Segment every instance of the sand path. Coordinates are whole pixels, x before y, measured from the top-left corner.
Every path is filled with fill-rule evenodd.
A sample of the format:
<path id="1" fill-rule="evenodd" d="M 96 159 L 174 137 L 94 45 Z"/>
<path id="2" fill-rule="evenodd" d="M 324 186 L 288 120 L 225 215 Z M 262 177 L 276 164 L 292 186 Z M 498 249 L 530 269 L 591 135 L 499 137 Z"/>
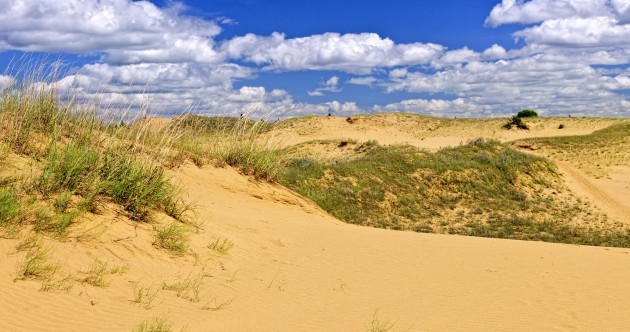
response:
<path id="1" fill-rule="evenodd" d="M 594 179 L 579 169 L 566 162 L 555 161 L 558 168 L 564 176 L 568 186 L 571 190 L 595 203 L 595 205 L 602 209 L 607 215 L 617 221 L 630 224 L 630 168 L 617 167 L 611 174 L 611 179 Z"/>

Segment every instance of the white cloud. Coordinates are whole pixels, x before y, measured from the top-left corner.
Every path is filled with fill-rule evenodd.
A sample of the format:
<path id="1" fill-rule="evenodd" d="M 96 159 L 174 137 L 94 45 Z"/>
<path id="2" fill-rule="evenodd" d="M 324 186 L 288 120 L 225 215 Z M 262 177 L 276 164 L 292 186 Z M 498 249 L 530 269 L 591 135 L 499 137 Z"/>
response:
<path id="1" fill-rule="evenodd" d="M 389 73 L 389 77 L 392 79 L 396 79 L 401 78 L 407 76 L 408 72 L 408 69 L 406 68 L 396 68 L 398 69 L 391 70 Z"/>
<path id="2" fill-rule="evenodd" d="M 630 45 L 630 24 L 620 25 L 616 19 L 608 17 L 591 17 L 587 18 L 567 18 L 546 20 L 542 24 L 516 32 L 515 37 L 523 37 L 527 43 L 534 44 L 540 44 L 560 46 L 581 47 L 612 47 L 616 48 Z"/>
<path id="3" fill-rule="evenodd" d="M 605 16 L 614 15 L 610 8 L 608 0 L 533 0 L 529 1 L 525 0 L 504 0 L 499 4 L 495 5 L 485 22 L 489 25 L 495 26 L 512 23 L 522 23 L 527 24 L 536 23 L 551 19 L 575 17 L 582 17 Z M 619 8 L 623 8 L 624 4 L 628 0 L 616 0 L 614 7 Z"/>
<path id="4" fill-rule="evenodd" d="M 497 44 L 493 44 L 491 47 L 483 51 L 482 56 L 485 60 L 493 60 L 504 59 L 508 57 L 507 51 L 501 46 Z"/>
<path id="5" fill-rule="evenodd" d="M 260 65 L 269 70 L 337 70 L 354 73 L 370 73 L 374 68 L 407 65 L 427 64 L 436 59 L 443 53 L 444 47 L 440 45 L 416 43 L 410 44 L 396 44 L 391 40 L 372 33 L 348 34 L 328 33 L 299 38 L 286 39 L 284 34 L 274 33 L 270 36 L 266 37 L 249 34 L 231 39 L 223 44 L 221 48 L 229 58 L 241 59 Z"/>
<path id="6" fill-rule="evenodd" d="M 338 87 L 339 81 L 339 77 L 337 76 L 332 76 L 330 79 L 320 85 L 320 87 L 312 91 L 309 91 L 308 94 L 310 96 L 323 96 L 325 91 L 326 92 L 332 92 L 336 93 L 341 91 Z"/>
<path id="7" fill-rule="evenodd" d="M 326 103 L 323 105 L 327 105 L 330 111 L 339 116 L 340 115 L 349 115 L 359 113 L 363 110 L 357 106 L 355 102 L 347 102 L 341 103 L 337 101 L 331 101 L 333 102 Z"/>
<path id="8" fill-rule="evenodd" d="M 328 102 L 317 104 L 295 102 L 287 91 L 280 89 L 268 90 L 261 86 L 244 86 L 234 90 L 232 83 L 233 79 L 250 77 L 252 70 L 233 64 L 222 64 L 218 65 L 154 63 L 155 64 L 135 64 L 118 66 L 106 64 L 96 64 L 86 65 L 75 74 L 63 78 L 54 83 L 58 90 L 67 98 L 90 104 L 99 103 L 104 112 L 115 118 L 134 118 L 145 114 L 138 113 L 146 109 L 149 114 L 167 116 L 187 112 L 198 114 L 238 116 L 243 113 L 253 118 L 262 118 L 270 121 L 291 116 L 314 114 L 323 115 L 332 110 L 341 113 L 360 112 L 355 103 Z M 339 83 L 339 78 L 332 77 L 323 84 L 329 87 L 336 87 Z M 0 81 L 4 80 L 4 76 L 0 76 Z"/>
<path id="9" fill-rule="evenodd" d="M 414 98 L 366 110 L 401 110 L 439 115 L 452 114 L 475 116 L 510 113 L 521 108 L 535 108 L 547 114 L 629 115 L 628 91 L 630 87 L 630 0 L 504 0 L 493 8 L 486 21 L 491 26 L 514 23 L 526 25 L 513 35 L 525 41 L 525 46 L 507 51 L 502 45 L 495 44 L 483 51 L 463 47 L 447 51 L 444 46 L 427 43 L 400 44 L 374 33 L 341 34 L 332 32 L 290 39 L 280 32 L 265 36 L 248 34 L 216 44 L 215 39 L 222 30 L 216 22 L 184 15 L 181 3 L 163 9 L 147 1 L 117 0 L 0 0 L 0 50 L 59 52 L 102 55 L 101 59 L 60 80 L 57 84 L 80 98 L 101 101 L 109 105 L 140 105 L 150 101 L 155 112 L 169 114 L 180 112 L 188 107 L 196 113 L 238 115 L 248 109 L 259 115 L 277 116 L 334 113 L 347 114 L 366 111 L 353 102 L 326 101 L 315 105 L 297 101 L 285 90 L 267 88 L 251 82 L 234 89 L 234 81 L 253 79 L 260 70 L 275 71 L 279 81 L 284 71 L 329 70 L 370 76 L 354 77 L 343 83 L 384 87 L 387 92 L 400 91 L 421 94 L 440 94 L 436 99 Z M 308 95 L 315 96 L 341 92 L 339 75 L 335 73 L 319 85 Z M 216 18 L 222 24 L 235 24 L 228 18 Z M 0 75 L 0 87 L 12 78 Z M 615 68 L 596 69 L 595 65 L 614 65 Z"/>
<path id="10" fill-rule="evenodd" d="M 106 64 L 88 64 L 81 68 L 77 74 L 69 76 L 61 80 L 63 86 L 80 88 L 84 91 L 90 91 L 132 93 L 140 93 L 164 91 L 181 92 L 191 89 L 197 89 L 213 87 L 219 87 L 225 89 L 231 88 L 233 78 L 248 78 L 252 74 L 250 69 L 233 64 L 225 64 L 213 65 L 186 63 L 143 63 L 118 66 Z"/>
<path id="11" fill-rule="evenodd" d="M 478 53 L 471 50 L 466 47 L 463 48 L 446 52 L 440 59 L 434 62 L 434 66 L 440 67 L 452 65 L 456 65 L 464 63 L 473 61 L 477 61 L 480 57 Z"/>
<path id="12" fill-rule="evenodd" d="M 316 89 L 317 90 L 309 91 L 306 93 L 310 96 L 319 97 L 324 96 L 324 93 Z"/>
<path id="13" fill-rule="evenodd" d="M 398 112 L 419 113 L 429 115 L 442 116 L 446 114 L 464 117 L 478 117 L 495 115 L 492 107 L 487 105 L 478 105 L 467 101 L 462 98 L 458 98 L 454 100 L 430 99 L 412 99 L 390 104 L 383 106 L 375 106 L 373 109 L 374 112 Z"/>
<path id="14" fill-rule="evenodd" d="M 41 0 L 37 1 L 19 0 L 0 0 L 0 50 L 7 49 L 26 51 L 88 53 L 97 52 L 105 52 L 107 61 L 114 63 L 167 62 L 188 62 L 219 63 L 222 59 L 214 49 L 213 37 L 219 34 L 221 30 L 219 26 L 213 22 L 191 17 L 183 16 L 180 12 L 180 7 L 160 8 L 147 1 L 113 0 Z"/>
<path id="15" fill-rule="evenodd" d="M 265 87 L 252 87 L 244 86 L 239 89 L 238 92 L 228 95 L 228 99 L 232 101 L 241 102 L 263 102 L 267 94 Z"/>
<path id="16" fill-rule="evenodd" d="M 352 78 L 347 82 L 348 84 L 359 85 L 365 85 L 370 86 L 376 82 L 378 80 L 374 77 L 370 76 L 366 76 L 362 77 L 356 77 Z"/>
<path id="17" fill-rule="evenodd" d="M 514 36 L 518 38 L 523 38 L 529 45 L 548 45 L 565 48 L 570 47 L 614 48 L 627 47 L 630 43 L 630 0 L 533 0 L 529 1 L 509 0 L 503 0 L 501 4 L 496 5 L 486 20 L 487 24 L 494 26 L 511 23 L 521 23 L 526 24 L 541 23 L 516 32 Z"/>
<path id="18" fill-rule="evenodd" d="M 616 94 L 617 90 L 627 89 L 627 75 L 621 74 L 615 77 L 603 76 L 587 64 L 572 62 L 570 58 L 548 57 L 543 54 L 531 57 L 493 62 L 472 62 L 464 66 L 439 71 L 435 73 L 411 72 L 392 80 L 388 85 L 388 91 L 402 90 L 414 93 L 443 93 L 455 95 L 469 102 L 489 106 L 497 113 L 510 113 L 520 108 L 549 109 L 549 114 L 568 112 L 579 113 L 604 112 L 611 115 L 618 115 L 628 111 L 622 107 L 623 95 Z M 594 105 L 607 105 L 604 109 L 593 109 Z"/>

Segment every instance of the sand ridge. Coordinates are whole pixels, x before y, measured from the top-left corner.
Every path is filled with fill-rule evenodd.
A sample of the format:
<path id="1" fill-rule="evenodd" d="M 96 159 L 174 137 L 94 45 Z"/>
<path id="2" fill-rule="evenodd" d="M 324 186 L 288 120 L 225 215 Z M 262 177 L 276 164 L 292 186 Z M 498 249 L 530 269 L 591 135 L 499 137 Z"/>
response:
<path id="1" fill-rule="evenodd" d="M 271 140 L 280 146 L 287 146 L 315 140 L 346 139 L 353 139 L 361 142 L 375 140 L 382 144 L 407 144 L 434 151 L 444 147 L 455 146 L 465 143 L 469 140 L 480 137 L 497 139 L 503 142 L 535 137 L 586 135 L 624 120 L 617 119 L 581 118 L 540 118 L 526 120 L 531 130 L 506 130 L 501 127 L 508 119 L 495 118 L 491 119 L 448 119 L 428 117 L 401 113 L 391 113 L 351 117 L 351 123 L 345 117 L 308 117 L 291 121 L 269 134 Z M 564 129 L 558 129 L 560 124 L 564 125 Z"/>

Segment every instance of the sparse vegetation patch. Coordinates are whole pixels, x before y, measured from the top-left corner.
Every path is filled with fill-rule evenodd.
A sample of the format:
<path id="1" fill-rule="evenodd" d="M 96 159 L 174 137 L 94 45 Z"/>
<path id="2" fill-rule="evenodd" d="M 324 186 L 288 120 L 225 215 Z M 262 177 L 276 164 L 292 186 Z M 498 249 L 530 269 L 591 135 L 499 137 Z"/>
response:
<path id="1" fill-rule="evenodd" d="M 459 147 L 443 149 L 433 154 L 408 146 L 385 146 L 370 150 L 361 158 L 325 163 L 306 158 L 292 159 L 279 177 L 280 182 L 317 202 L 323 208 L 338 218 L 347 222 L 383 228 L 530 240 L 612 246 L 630 246 L 630 230 L 626 227 L 606 223 L 603 215 L 595 213 L 567 191 L 553 164 L 545 159 L 518 152 L 496 141 L 477 139 Z"/>
<path id="2" fill-rule="evenodd" d="M 525 139 L 519 141 L 535 146 L 539 149 L 548 154 L 557 160 L 570 162 L 572 164 L 597 177 L 605 176 L 608 172 L 608 168 L 616 166 L 626 166 L 630 164 L 630 122 L 626 122 L 612 125 L 588 135 Z"/>
<path id="3" fill-rule="evenodd" d="M 144 321 L 134 328 L 133 332 L 172 332 L 173 328 L 166 318 L 162 317 L 155 317 L 157 318 L 149 319 Z"/>
<path id="4" fill-rule="evenodd" d="M 176 255 L 183 255 L 188 247 L 189 237 L 189 230 L 187 226 L 178 222 L 173 222 L 168 225 L 156 228 L 155 243 L 157 246 L 165 249 Z"/>

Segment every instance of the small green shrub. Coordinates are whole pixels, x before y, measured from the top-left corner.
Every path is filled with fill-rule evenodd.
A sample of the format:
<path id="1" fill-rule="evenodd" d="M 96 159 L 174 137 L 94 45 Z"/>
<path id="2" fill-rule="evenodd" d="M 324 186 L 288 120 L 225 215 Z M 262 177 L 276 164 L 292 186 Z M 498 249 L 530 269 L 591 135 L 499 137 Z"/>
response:
<path id="1" fill-rule="evenodd" d="M 59 267 L 58 264 L 50 262 L 50 248 L 38 246 L 28 251 L 25 260 L 19 267 L 16 280 L 35 279 L 44 279 L 50 277 L 55 274 Z"/>
<path id="2" fill-rule="evenodd" d="M 188 247 L 189 237 L 189 230 L 187 226 L 177 222 L 173 222 L 168 225 L 157 229 L 155 240 L 156 245 L 178 255 L 183 255 Z"/>
<path id="3" fill-rule="evenodd" d="M 67 234 L 69 228 L 80 214 L 80 212 L 76 211 L 61 213 L 55 213 L 44 207 L 37 208 L 34 213 L 34 230 L 52 233 L 61 236 Z"/>
<path id="4" fill-rule="evenodd" d="M 44 168 L 38 182 L 38 188 L 43 195 L 47 195 L 57 193 L 62 191 L 79 192 L 84 191 L 86 186 L 94 179 L 95 171 L 99 166 L 99 156 L 97 151 L 86 145 L 78 145 L 71 143 L 63 147 L 52 145 L 49 151 Z"/>
<path id="5" fill-rule="evenodd" d="M 54 200 L 53 205 L 54 208 L 57 213 L 62 213 L 66 212 L 70 205 L 71 204 L 72 194 L 72 193 L 67 191 L 61 194 Z"/>
<path id="6" fill-rule="evenodd" d="M 215 153 L 215 157 L 229 165 L 237 168 L 247 175 L 252 175 L 259 179 L 272 180 L 276 179 L 279 166 L 279 160 L 277 151 L 267 147 L 260 143 L 252 139 L 247 141 L 236 141 L 227 143 L 223 146 L 219 146 Z"/>
<path id="7" fill-rule="evenodd" d="M 519 128 L 517 129 L 529 130 L 529 128 L 525 122 L 523 121 L 521 117 L 517 116 L 513 116 L 503 127 L 506 129 L 511 129 L 514 127 Z"/>
<path id="8" fill-rule="evenodd" d="M 103 164 L 99 170 L 102 178 L 101 193 L 110 197 L 117 203 L 123 206 L 126 211 L 129 212 L 131 218 L 135 220 L 146 220 L 149 214 L 151 208 L 156 208 L 163 207 L 165 203 L 171 203 L 175 196 L 169 183 L 164 173 L 164 168 L 158 165 L 147 162 L 143 163 L 133 156 L 126 152 L 119 153 L 110 151 L 103 158 Z"/>
<path id="9" fill-rule="evenodd" d="M 0 188 L 0 226 L 4 226 L 10 224 L 16 220 L 20 214 L 21 208 L 21 204 L 19 200 L 15 197 L 11 188 Z"/>
<path id="10" fill-rule="evenodd" d="M 110 268 L 106 262 L 95 260 L 87 272 L 87 276 L 81 280 L 82 281 L 93 286 L 98 287 L 104 287 L 108 286 L 111 282 L 109 276 L 113 274 L 123 274 L 128 270 L 128 266 L 116 266 Z"/>
<path id="11" fill-rule="evenodd" d="M 172 291 L 176 292 L 177 297 L 188 300 L 192 302 L 199 302 L 201 294 L 202 284 L 203 275 L 199 275 L 195 277 L 189 276 L 183 280 L 179 280 L 173 283 L 163 283 L 162 288 L 163 290 Z"/>
<path id="12" fill-rule="evenodd" d="M 133 332 L 172 332 L 173 330 L 172 325 L 168 322 L 166 318 L 157 318 L 157 317 L 150 320 L 146 320 L 144 321 L 134 328 Z"/>
<path id="13" fill-rule="evenodd" d="M 234 245 L 234 243 L 230 240 L 226 238 L 225 237 L 222 241 L 220 238 L 215 238 L 217 239 L 213 239 L 207 247 L 223 255 L 227 254 L 229 251 Z"/>
<path id="14" fill-rule="evenodd" d="M 537 117 L 538 115 L 536 111 L 527 109 L 521 110 L 523 111 L 518 112 L 516 116 L 521 118 L 530 117 Z"/>

